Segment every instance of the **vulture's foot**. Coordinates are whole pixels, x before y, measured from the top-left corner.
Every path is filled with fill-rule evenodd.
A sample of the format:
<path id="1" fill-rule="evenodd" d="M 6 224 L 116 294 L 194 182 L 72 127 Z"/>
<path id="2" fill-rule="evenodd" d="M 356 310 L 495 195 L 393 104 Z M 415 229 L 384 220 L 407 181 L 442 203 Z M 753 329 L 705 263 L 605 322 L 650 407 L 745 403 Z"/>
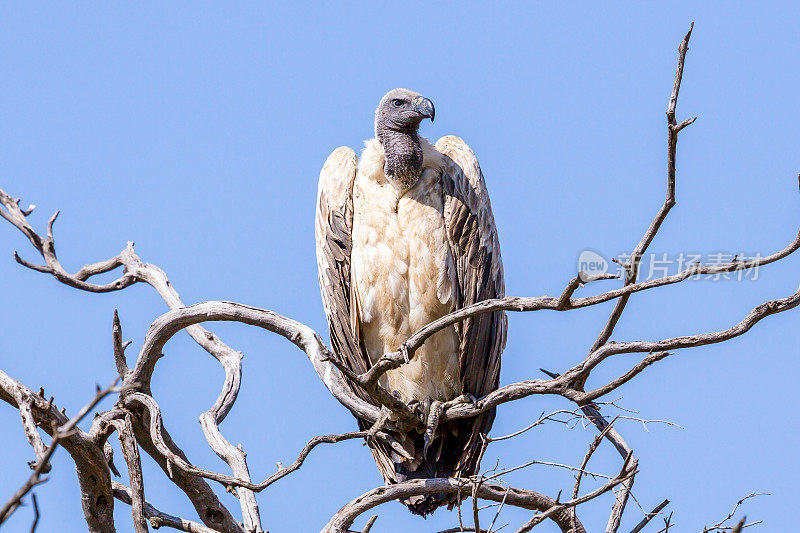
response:
<path id="1" fill-rule="evenodd" d="M 444 404 L 437 400 L 430 402 L 431 403 L 426 402 L 428 408 L 425 414 L 426 429 L 424 435 L 424 441 L 423 456 L 427 456 L 427 451 L 435 436 L 441 414 L 442 414 L 444 408 Z"/>
<path id="2" fill-rule="evenodd" d="M 459 405 L 468 404 L 476 408 L 478 401 L 476 397 L 471 394 L 462 394 L 456 398 L 447 402 L 445 402 L 443 406 L 445 409 Z"/>
<path id="3" fill-rule="evenodd" d="M 372 448 L 375 446 L 376 438 L 379 432 L 385 428 L 390 417 L 391 412 L 386 406 L 382 406 L 379 418 L 376 421 L 367 432 L 365 439 L 365 444 Z"/>

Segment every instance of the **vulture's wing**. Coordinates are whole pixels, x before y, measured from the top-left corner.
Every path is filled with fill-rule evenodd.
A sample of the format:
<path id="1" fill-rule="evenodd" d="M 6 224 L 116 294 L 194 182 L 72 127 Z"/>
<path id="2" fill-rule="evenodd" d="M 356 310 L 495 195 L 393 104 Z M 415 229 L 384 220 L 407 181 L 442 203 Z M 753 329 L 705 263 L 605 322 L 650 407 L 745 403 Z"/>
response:
<path id="1" fill-rule="evenodd" d="M 475 155 L 463 140 L 454 136 L 445 136 L 434 145 L 443 156 L 444 219 L 456 265 L 459 308 L 487 299 L 504 297 L 504 283 L 498 236 L 484 179 Z M 498 387 L 501 353 L 505 345 L 507 321 L 504 312 L 491 312 L 467 319 L 456 326 L 460 341 L 459 369 L 464 393 L 480 398 Z M 478 433 L 489 429 L 494 414 L 490 414 L 473 427 Z M 464 458 L 469 469 L 472 458 Z"/>
<path id="2" fill-rule="evenodd" d="M 355 152 L 347 147 L 340 147 L 333 151 L 326 161 L 320 174 L 315 225 L 316 247 L 319 279 L 323 303 L 328 320 L 332 348 L 346 366 L 358 374 L 366 372 L 371 365 L 359 337 L 360 330 L 358 305 L 351 279 L 351 261 L 353 214 L 353 186 L 357 171 L 357 158 Z M 380 441 L 370 448 L 379 470 L 387 480 L 396 480 L 392 448 Z M 346 380 L 355 394 L 364 400 L 374 404 L 374 400 L 359 387 Z M 358 419 L 359 427 L 363 430 L 370 427 L 369 422 Z"/>
<path id="3" fill-rule="evenodd" d="M 352 189 L 357 170 L 357 159 L 354 151 L 347 147 L 340 147 L 333 151 L 326 161 L 320 174 L 316 212 L 315 233 L 319 280 L 324 308 L 328 319 L 332 348 L 354 372 L 363 373 L 369 366 L 367 358 L 360 346 L 356 321 L 357 312 L 352 307 L 351 260 L 353 212 Z"/>

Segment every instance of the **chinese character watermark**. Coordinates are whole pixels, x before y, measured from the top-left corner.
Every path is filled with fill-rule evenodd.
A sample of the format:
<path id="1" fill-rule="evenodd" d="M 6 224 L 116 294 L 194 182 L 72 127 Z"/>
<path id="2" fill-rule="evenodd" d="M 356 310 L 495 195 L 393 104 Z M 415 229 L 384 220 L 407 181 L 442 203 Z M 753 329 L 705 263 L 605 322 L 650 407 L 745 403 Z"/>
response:
<path id="1" fill-rule="evenodd" d="M 759 280 L 759 269 L 763 256 L 759 253 L 750 254 L 716 251 L 709 253 L 680 252 L 674 254 L 651 252 L 639 257 L 639 272 L 638 281 L 648 281 L 674 275 L 695 268 L 699 265 L 712 271 L 706 274 L 694 274 L 688 279 L 727 280 Z M 618 277 L 625 279 L 632 254 L 628 252 L 619 253 L 610 260 L 595 250 L 585 249 L 578 256 L 578 271 L 590 275 L 606 274 L 615 267 Z M 612 262 L 616 265 L 611 267 Z"/>

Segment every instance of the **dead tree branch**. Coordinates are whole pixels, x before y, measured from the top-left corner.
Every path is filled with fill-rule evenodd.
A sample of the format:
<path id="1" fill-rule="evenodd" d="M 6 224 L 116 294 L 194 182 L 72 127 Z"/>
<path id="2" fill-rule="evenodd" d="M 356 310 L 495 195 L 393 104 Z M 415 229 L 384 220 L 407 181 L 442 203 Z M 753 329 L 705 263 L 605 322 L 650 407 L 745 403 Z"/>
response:
<path id="1" fill-rule="evenodd" d="M 387 502 L 419 495 L 438 493 L 453 494 L 465 493 L 469 495 L 477 482 L 463 478 L 436 478 L 424 480 L 417 480 L 376 488 L 364 494 L 342 507 L 323 529 L 323 533 L 344 533 L 357 517 L 370 509 Z M 477 491 L 477 497 L 490 501 L 501 502 L 505 499 L 505 504 L 526 509 L 545 512 L 559 505 L 553 499 L 532 491 L 506 487 L 490 483 L 481 483 Z M 553 510 L 550 514 L 564 533 L 570 531 L 570 517 L 565 508 Z"/>
<path id="2" fill-rule="evenodd" d="M 148 529 L 144 507 L 145 498 L 144 491 L 144 483 L 139 453 L 135 438 L 130 414 L 126 414 L 123 420 L 115 420 L 111 423 L 115 426 L 119 438 L 124 458 L 127 464 L 131 489 L 131 503 L 134 529 L 136 533 L 147 533 Z"/>
<path id="3" fill-rule="evenodd" d="M 712 526 L 705 526 L 702 533 L 710 533 L 714 531 L 730 530 L 737 531 L 761 522 L 759 521 L 748 524 L 746 524 L 746 517 L 743 517 L 739 523 L 735 526 L 727 526 L 723 525 L 731 519 L 732 519 L 738 509 L 746 500 L 759 496 L 770 495 L 767 493 L 751 493 L 737 501 L 730 513 L 722 519 Z"/>
<path id="4" fill-rule="evenodd" d="M 149 503 L 145 501 L 143 506 L 144 512 L 151 526 L 155 529 L 162 527 L 168 527 L 174 529 L 191 533 L 216 533 L 217 531 L 201 524 L 170 515 L 162 512 L 158 510 Z M 133 496 L 130 488 L 116 481 L 112 481 L 112 485 L 114 497 L 126 504 L 131 505 L 133 501 Z"/>
<path id="5" fill-rule="evenodd" d="M 676 107 L 682 79 L 686 54 L 693 27 L 693 22 L 689 30 L 679 46 L 679 55 L 674 83 L 667 110 L 668 143 L 668 161 L 667 194 L 663 205 L 639 242 L 624 267 L 626 271 L 625 285 L 629 286 L 635 283 L 638 276 L 639 264 L 641 258 L 651 244 L 670 211 L 676 203 L 675 193 L 676 175 L 676 156 L 678 136 L 679 131 L 696 120 L 696 117 L 678 127 L 675 120 Z M 619 298 L 608 321 L 590 350 L 595 351 L 608 341 L 630 298 L 630 292 Z"/>
<path id="6" fill-rule="evenodd" d="M 44 398 L 40 397 L 0 370 L 0 398 L 19 409 L 21 405 L 32 409 L 35 404 L 39 418 L 38 424 L 52 435 L 53 440 L 37 463 L 32 474 L 12 496 L 0 510 L 0 524 L 2 524 L 21 503 L 22 498 L 35 486 L 46 481 L 40 477 L 49 466 L 49 460 L 60 445 L 64 447 L 75 460 L 83 494 L 84 511 L 90 531 L 114 531 L 113 518 L 113 499 L 108 499 L 110 492 L 110 477 L 104 455 L 100 461 L 89 443 L 91 438 L 77 428 L 77 424 L 104 398 L 110 394 L 119 390 L 116 386 L 117 380 L 107 389 L 98 390 L 94 398 L 69 420 L 53 406 L 52 401 L 45 402 Z M 102 485 L 104 478 L 109 484 Z M 49 429 L 44 425 L 49 422 Z"/>
<path id="7" fill-rule="evenodd" d="M 663 508 L 667 506 L 671 502 L 666 499 L 655 507 L 651 512 L 646 514 L 644 518 L 632 529 L 630 533 L 639 533 L 654 517 L 658 515 Z"/>

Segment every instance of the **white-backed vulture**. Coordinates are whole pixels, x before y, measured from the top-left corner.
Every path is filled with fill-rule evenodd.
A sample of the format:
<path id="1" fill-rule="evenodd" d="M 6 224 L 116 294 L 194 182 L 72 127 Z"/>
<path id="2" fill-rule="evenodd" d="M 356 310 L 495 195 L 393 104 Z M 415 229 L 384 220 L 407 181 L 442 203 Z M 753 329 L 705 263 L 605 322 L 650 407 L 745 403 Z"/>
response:
<path id="1" fill-rule="evenodd" d="M 458 136 L 444 136 L 434 146 L 417 134 L 423 118 L 435 119 L 433 102 L 409 90 L 395 89 L 383 97 L 375 113 L 375 138 L 367 140 L 359 162 L 350 147 L 337 148 L 326 161 L 320 175 L 315 228 L 320 285 L 334 352 L 353 372 L 364 373 L 382 354 L 397 351 L 402 343 L 418 329 L 448 313 L 481 300 L 504 296 L 504 284 L 498 237 L 483 176 L 473 152 Z M 418 402 L 426 414 L 433 401 L 447 401 L 463 395 L 479 398 L 498 388 L 501 355 L 506 339 L 506 317 L 501 311 L 476 316 L 432 335 L 416 352 L 411 360 L 381 377 L 381 385 L 408 403 Z M 470 476 L 479 469 L 480 434 L 488 432 L 494 419 L 494 410 L 477 417 L 441 424 L 426 449 L 422 433 L 394 435 L 414 460 L 406 459 L 379 440 L 370 447 L 377 465 L 387 484 L 415 478 Z M 455 503 L 454 497 L 431 495 L 403 501 L 413 513 L 425 515 L 442 505 Z M 369 400 L 355 384 L 352 390 Z M 370 425 L 359 420 L 362 430 Z"/>

